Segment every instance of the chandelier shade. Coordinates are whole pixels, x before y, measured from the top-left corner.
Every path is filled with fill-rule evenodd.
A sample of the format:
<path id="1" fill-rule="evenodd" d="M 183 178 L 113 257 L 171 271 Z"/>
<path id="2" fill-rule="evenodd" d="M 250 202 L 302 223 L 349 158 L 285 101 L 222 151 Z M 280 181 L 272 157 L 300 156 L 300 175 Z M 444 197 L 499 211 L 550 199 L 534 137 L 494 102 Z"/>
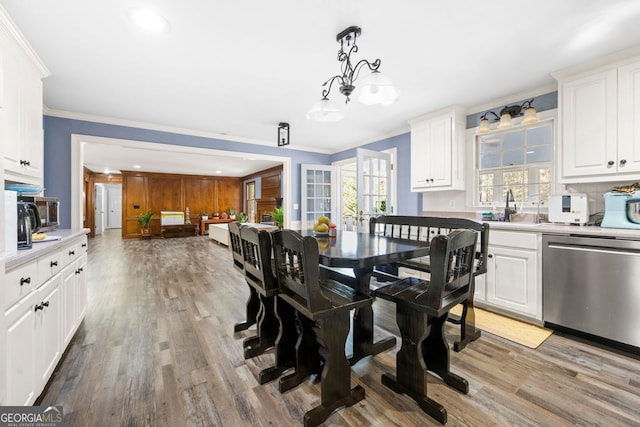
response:
<path id="1" fill-rule="evenodd" d="M 344 115 L 337 105 L 324 96 L 320 101 L 313 105 L 306 115 L 307 119 L 319 122 L 336 122 L 342 120 L 344 117 Z"/>
<path id="2" fill-rule="evenodd" d="M 355 95 L 358 102 L 367 105 L 390 105 L 394 103 L 398 97 L 398 92 L 392 83 L 391 80 L 379 71 L 374 71 L 362 79 L 357 88 Z"/>

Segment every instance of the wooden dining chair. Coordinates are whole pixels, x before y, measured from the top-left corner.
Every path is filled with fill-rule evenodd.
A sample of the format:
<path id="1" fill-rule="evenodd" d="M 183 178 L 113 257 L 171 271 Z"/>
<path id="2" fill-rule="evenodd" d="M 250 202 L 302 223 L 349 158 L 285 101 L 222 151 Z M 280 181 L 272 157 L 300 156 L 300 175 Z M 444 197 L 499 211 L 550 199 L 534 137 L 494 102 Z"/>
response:
<path id="1" fill-rule="evenodd" d="M 431 371 L 441 377 L 445 383 L 464 393 L 468 393 L 468 382 L 450 371 L 449 348 L 447 344 L 443 328 L 450 309 L 469 298 L 472 286 L 477 233 L 470 230 L 456 230 L 447 235 L 438 235 L 431 240 L 430 249 L 430 277 L 428 281 L 413 277 L 409 277 L 377 289 L 373 293 L 378 297 L 396 303 L 396 319 L 402 338 L 402 345 L 396 356 L 396 376 L 386 373 L 381 376 L 383 384 L 395 391 L 409 396 L 428 414 L 443 424 L 447 422 L 447 413 L 444 407 L 427 396 L 427 371 Z"/>
<path id="2" fill-rule="evenodd" d="M 272 367 L 262 370 L 258 376 L 258 383 L 263 384 L 276 378 L 286 370 L 294 366 L 295 356 L 295 344 L 297 337 L 297 331 L 295 325 L 295 312 L 290 305 L 277 300 L 280 289 L 279 284 L 272 267 L 272 241 L 270 232 L 246 226 L 240 229 L 241 244 L 242 248 L 246 281 L 252 287 L 259 297 L 260 307 L 257 323 L 257 337 L 247 339 L 243 344 L 245 359 L 262 353 L 269 348 L 275 346 L 275 363 Z"/>
<path id="3" fill-rule="evenodd" d="M 436 235 L 447 234 L 456 229 L 463 229 L 472 230 L 478 233 L 480 242 L 475 253 L 472 288 L 468 299 L 462 302 L 462 312 L 460 316 L 449 315 L 448 321 L 460 325 L 460 339 L 454 342 L 454 350 L 457 352 L 463 349 L 468 344 L 481 336 L 481 330 L 475 327 L 475 313 L 473 296 L 475 292 L 475 281 L 477 277 L 487 272 L 487 262 L 490 224 L 479 222 L 464 218 L 425 217 L 419 216 L 381 216 L 370 219 L 370 233 L 392 237 L 430 242 Z M 391 281 L 398 281 L 399 268 L 402 267 L 427 273 L 431 272 L 430 257 L 406 260 L 386 266 L 385 271 L 373 273 L 382 280 Z"/>
<path id="4" fill-rule="evenodd" d="M 325 421 L 333 411 L 341 407 L 350 406 L 363 399 L 366 394 L 361 386 L 351 387 L 351 370 L 345 354 L 345 345 L 350 326 L 350 310 L 372 304 L 371 297 L 358 292 L 346 285 L 337 281 L 320 279 L 319 254 L 318 242 L 314 237 L 301 235 L 293 230 L 280 230 L 273 233 L 274 251 L 276 270 L 281 292 L 278 297 L 292 306 L 296 311 L 299 336 L 296 346 L 295 373 L 280 379 L 280 391 L 283 392 L 299 384 L 311 374 L 321 372 L 321 404 L 306 413 L 304 419 L 304 426 L 315 426 Z"/>
<path id="5" fill-rule="evenodd" d="M 240 235 L 240 229 L 243 225 L 238 222 L 232 222 L 228 224 L 229 236 L 229 240 L 231 249 L 234 268 L 244 276 L 244 257 L 242 251 L 242 247 Z M 249 296 L 246 303 L 245 310 L 246 313 L 245 320 L 234 325 L 234 332 L 245 330 L 256 324 L 257 319 L 260 307 L 260 303 L 258 295 L 254 288 L 247 283 L 249 290 Z"/>

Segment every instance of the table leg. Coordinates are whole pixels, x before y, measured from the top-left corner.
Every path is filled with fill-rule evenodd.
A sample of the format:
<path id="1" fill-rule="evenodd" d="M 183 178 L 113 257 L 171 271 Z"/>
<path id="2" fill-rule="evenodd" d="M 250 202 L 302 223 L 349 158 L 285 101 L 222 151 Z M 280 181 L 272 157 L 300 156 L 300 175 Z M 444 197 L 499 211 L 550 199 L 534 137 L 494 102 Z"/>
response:
<path id="1" fill-rule="evenodd" d="M 356 309 L 353 318 L 353 324 L 352 328 L 353 334 L 353 354 L 349 358 L 350 365 L 353 365 L 363 358 L 369 355 L 374 355 L 395 347 L 396 341 L 396 337 L 387 337 L 375 343 L 373 341 L 373 328 L 374 324 L 373 317 L 373 308 L 369 305 Z M 370 294 L 370 282 L 373 270 L 373 267 L 353 269 L 357 280 L 358 291 L 368 295 Z"/>

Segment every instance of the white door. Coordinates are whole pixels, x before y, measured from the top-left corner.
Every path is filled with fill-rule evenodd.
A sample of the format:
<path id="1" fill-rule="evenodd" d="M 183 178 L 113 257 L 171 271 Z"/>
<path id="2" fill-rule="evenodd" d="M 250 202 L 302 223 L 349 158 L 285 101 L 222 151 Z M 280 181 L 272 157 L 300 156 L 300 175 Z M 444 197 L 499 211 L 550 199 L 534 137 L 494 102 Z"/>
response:
<path id="1" fill-rule="evenodd" d="M 122 216 L 122 189 L 120 185 L 109 185 L 107 188 L 107 203 L 108 209 L 107 224 L 107 228 L 121 228 Z"/>
<path id="2" fill-rule="evenodd" d="M 104 187 L 101 185 L 95 185 L 94 208 L 94 222 L 95 234 L 98 235 L 102 234 L 104 227 Z"/>
<path id="3" fill-rule="evenodd" d="M 369 233 L 369 217 L 393 213 L 391 202 L 391 155 L 387 153 L 379 152 L 359 148 L 356 150 L 357 164 L 357 227 L 359 232 Z"/>
<path id="4" fill-rule="evenodd" d="M 321 216 L 326 216 L 330 218 L 333 223 L 337 223 L 339 219 L 335 210 L 335 190 L 334 186 L 335 174 L 335 169 L 333 166 L 321 165 L 303 165 L 301 167 L 301 175 L 302 185 L 301 192 L 302 200 L 301 229 L 304 230 L 312 229 L 317 220 Z"/>

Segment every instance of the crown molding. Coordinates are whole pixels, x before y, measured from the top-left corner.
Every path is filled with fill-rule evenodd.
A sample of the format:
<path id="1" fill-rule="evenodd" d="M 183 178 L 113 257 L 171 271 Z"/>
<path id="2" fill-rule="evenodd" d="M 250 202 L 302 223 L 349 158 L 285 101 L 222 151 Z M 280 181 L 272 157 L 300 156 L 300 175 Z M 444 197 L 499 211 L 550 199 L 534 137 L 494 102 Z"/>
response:
<path id="1" fill-rule="evenodd" d="M 2 5 L 0 3 L 0 28 L 4 30 L 20 47 L 36 67 L 42 78 L 49 76 L 51 73 L 30 44 L 20 31 L 15 23 L 8 14 Z"/>

